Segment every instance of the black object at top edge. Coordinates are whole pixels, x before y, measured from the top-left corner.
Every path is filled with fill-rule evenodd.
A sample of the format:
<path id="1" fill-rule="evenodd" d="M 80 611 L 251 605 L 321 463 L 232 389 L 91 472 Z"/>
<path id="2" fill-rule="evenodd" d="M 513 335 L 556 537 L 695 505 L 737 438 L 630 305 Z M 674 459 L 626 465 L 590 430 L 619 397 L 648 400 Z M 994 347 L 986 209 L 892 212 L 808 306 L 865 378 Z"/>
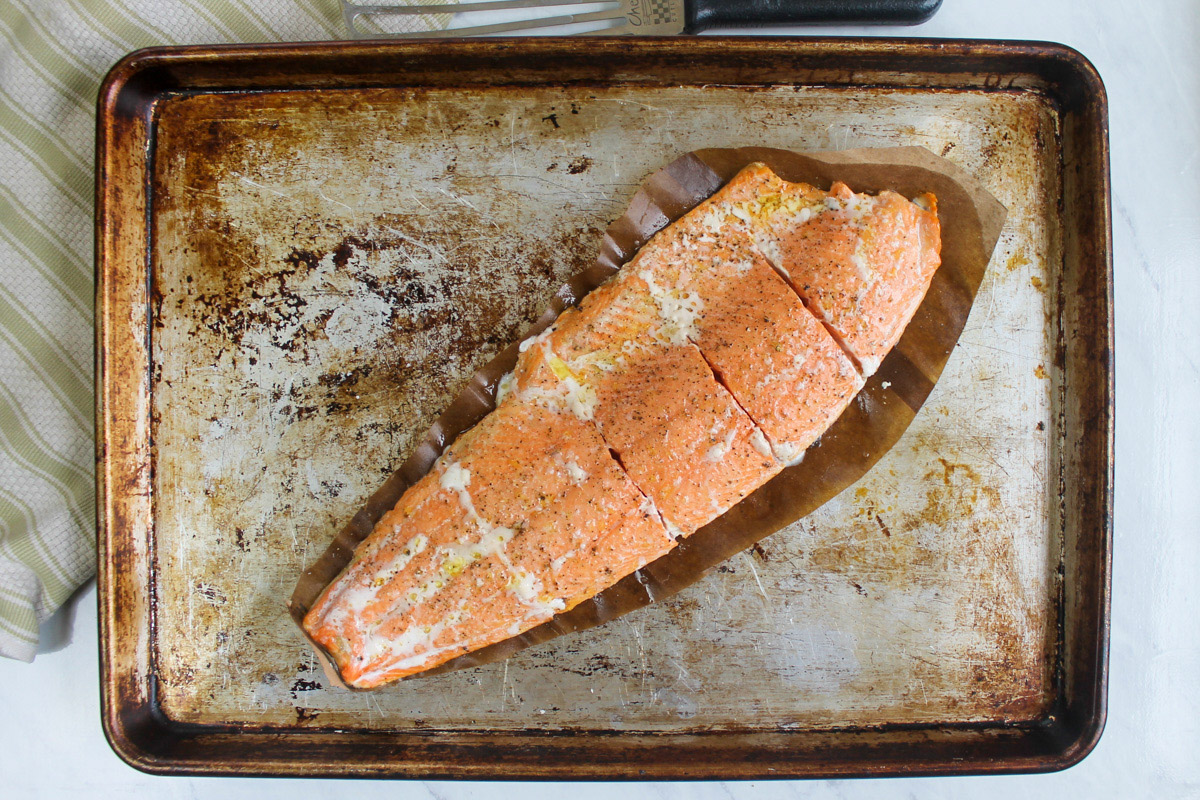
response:
<path id="1" fill-rule="evenodd" d="M 926 21 L 938 10 L 943 0 L 685 0 L 686 31 L 690 33 L 717 27 L 754 27 L 770 25 L 856 23 L 865 24 L 894 24 L 913 25 Z"/>

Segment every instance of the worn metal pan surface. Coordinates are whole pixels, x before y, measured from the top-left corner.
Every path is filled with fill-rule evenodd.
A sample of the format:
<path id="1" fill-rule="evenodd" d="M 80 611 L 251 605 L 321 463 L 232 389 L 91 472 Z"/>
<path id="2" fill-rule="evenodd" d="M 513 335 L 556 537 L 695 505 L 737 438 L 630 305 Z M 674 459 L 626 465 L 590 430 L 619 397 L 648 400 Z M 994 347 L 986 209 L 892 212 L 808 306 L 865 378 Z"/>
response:
<path id="1" fill-rule="evenodd" d="M 113 69 L 100 95 L 97 204 L 98 489 L 104 726 L 116 751 L 150 772 L 495 777 L 745 777 L 1020 771 L 1063 768 L 1087 754 L 1104 724 L 1112 470 L 1112 323 L 1106 104 L 1101 81 L 1080 55 L 1057 45 L 938 41 L 737 39 L 543 40 L 160 49 L 132 55 Z M 966 329 L 939 383 L 903 439 L 859 484 L 668 601 L 498 663 L 363 695 L 328 689 L 284 604 L 297 575 L 392 470 L 468 377 L 537 317 L 558 285 L 593 259 L 603 231 L 647 175 L 687 150 L 753 144 L 801 150 L 921 144 L 976 174 L 1010 211 Z"/>

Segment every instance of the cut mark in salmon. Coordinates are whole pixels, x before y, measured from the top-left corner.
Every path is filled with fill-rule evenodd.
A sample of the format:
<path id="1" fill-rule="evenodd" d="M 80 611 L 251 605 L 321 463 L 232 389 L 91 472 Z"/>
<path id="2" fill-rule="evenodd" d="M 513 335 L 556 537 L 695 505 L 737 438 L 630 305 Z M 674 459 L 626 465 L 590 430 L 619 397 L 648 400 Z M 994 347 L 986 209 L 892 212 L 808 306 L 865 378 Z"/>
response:
<path id="1" fill-rule="evenodd" d="M 764 256 L 745 222 L 760 212 L 749 200 L 730 203 L 720 192 L 655 237 L 627 267 L 646 283 L 667 326 L 685 331 L 688 340 L 698 347 L 714 376 L 769 442 L 772 455 L 785 466 L 795 464 L 862 386 L 856 365 Z M 720 239 L 710 236 L 714 225 L 725 225 Z M 739 186 L 737 178 L 729 186 L 736 199 Z"/>
<path id="2" fill-rule="evenodd" d="M 804 301 L 858 365 L 864 377 L 872 375 L 899 338 L 920 303 L 939 264 L 940 232 L 936 215 L 936 200 L 926 194 L 918 198 L 929 210 L 888 190 L 873 197 L 855 194 L 843 184 L 835 182 L 827 198 L 828 211 L 815 216 L 802 225 L 792 225 L 766 214 L 758 223 L 758 240 L 774 242 L 769 255 Z"/>
<path id="3" fill-rule="evenodd" d="M 818 311 L 814 310 L 812 302 L 800 288 L 787 279 L 787 272 L 780 266 L 771 261 L 767 255 L 763 253 L 764 258 L 768 260 L 781 276 L 785 278 L 785 282 L 796 295 L 805 309 L 827 332 L 853 366 L 856 372 L 862 377 L 868 377 L 869 373 L 864 373 L 864 366 L 839 333 Z"/>
<path id="4" fill-rule="evenodd" d="M 664 320 L 649 284 L 630 269 L 592 292 L 577 309 L 565 311 L 549 332 L 530 341 L 516 368 L 518 397 L 544 397 L 549 402 L 570 403 L 572 397 L 582 393 L 592 401 L 588 415 L 637 489 L 653 502 L 667 529 L 675 536 L 689 535 L 737 502 L 758 485 L 758 471 L 778 466 L 753 443 L 765 439 L 713 374 L 685 333 L 699 311 L 693 299 L 683 298 L 678 315 Z M 705 453 L 732 432 L 732 438 L 719 459 L 704 460 Z M 686 416 L 676 413 L 673 408 L 688 408 Z M 701 489 L 711 479 L 713 489 Z M 696 438 L 705 439 L 702 451 Z"/>
<path id="5" fill-rule="evenodd" d="M 864 378 L 874 373 L 883 357 L 890 351 L 922 299 L 939 261 L 940 237 L 935 198 L 925 193 L 910 201 L 888 190 L 874 196 L 854 193 L 844 184 L 836 181 L 827 193 L 806 184 L 786 182 L 761 163 L 746 167 L 725 186 L 661 235 L 677 235 L 685 229 L 698 236 L 738 228 L 752 235 L 754 246 L 821 322 Z"/>

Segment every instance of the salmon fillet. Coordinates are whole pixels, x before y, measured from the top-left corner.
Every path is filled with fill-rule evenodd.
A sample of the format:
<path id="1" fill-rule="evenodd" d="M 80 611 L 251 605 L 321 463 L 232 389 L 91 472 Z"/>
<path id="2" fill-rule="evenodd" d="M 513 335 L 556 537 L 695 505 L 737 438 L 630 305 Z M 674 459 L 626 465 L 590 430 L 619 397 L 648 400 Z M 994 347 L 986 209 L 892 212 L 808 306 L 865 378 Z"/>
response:
<path id="1" fill-rule="evenodd" d="M 523 632 L 611 586 L 731 508 L 802 454 L 833 423 L 900 336 L 924 295 L 939 261 L 940 235 L 933 196 L 911 202 L 891 192 L 858 196 L 839 182 L 829 192 L 781 179 L 763 165 L 750 165 L 718 192 L 654 237 L 631 262 L 540 335 L 523 343 L 515 369 L 502 383 L 494 411 L 457 441 L 377 524 L 341 575 L 328 586 L 304 618 L 305 631 L 331 655 L 347 684 L 363 688 L 378 686 Z"/>

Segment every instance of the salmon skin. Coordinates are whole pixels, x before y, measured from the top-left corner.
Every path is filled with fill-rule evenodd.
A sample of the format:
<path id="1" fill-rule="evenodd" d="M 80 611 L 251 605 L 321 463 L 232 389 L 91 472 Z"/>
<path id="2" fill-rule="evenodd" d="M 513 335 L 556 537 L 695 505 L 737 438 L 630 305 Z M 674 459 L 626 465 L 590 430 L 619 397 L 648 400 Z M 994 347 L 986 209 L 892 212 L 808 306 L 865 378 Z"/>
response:
<path id="1" fill-rule="evenodd" d="M 522 343 L 516 367 L 501 381 L 495 411 L 458 438 L 359 545 L 349 565 L 321 594 L 302 622 L 308 635 L 330 655 L 347 685 L 374 688 L 529 630 L 605 589 L 666 552 L 736 504 L 784 468 L 794 464 L 844 410 L 898 340 L 922 300 L 940 261 L 940 228 L 933 194 L 909 200 L 891 191 L 865 196 L 837 182 L 827 191 L 781 179 L 763 164 L 751 164 L 711 197 L 653 237 L 621 270 L 537 336 Z"/>

